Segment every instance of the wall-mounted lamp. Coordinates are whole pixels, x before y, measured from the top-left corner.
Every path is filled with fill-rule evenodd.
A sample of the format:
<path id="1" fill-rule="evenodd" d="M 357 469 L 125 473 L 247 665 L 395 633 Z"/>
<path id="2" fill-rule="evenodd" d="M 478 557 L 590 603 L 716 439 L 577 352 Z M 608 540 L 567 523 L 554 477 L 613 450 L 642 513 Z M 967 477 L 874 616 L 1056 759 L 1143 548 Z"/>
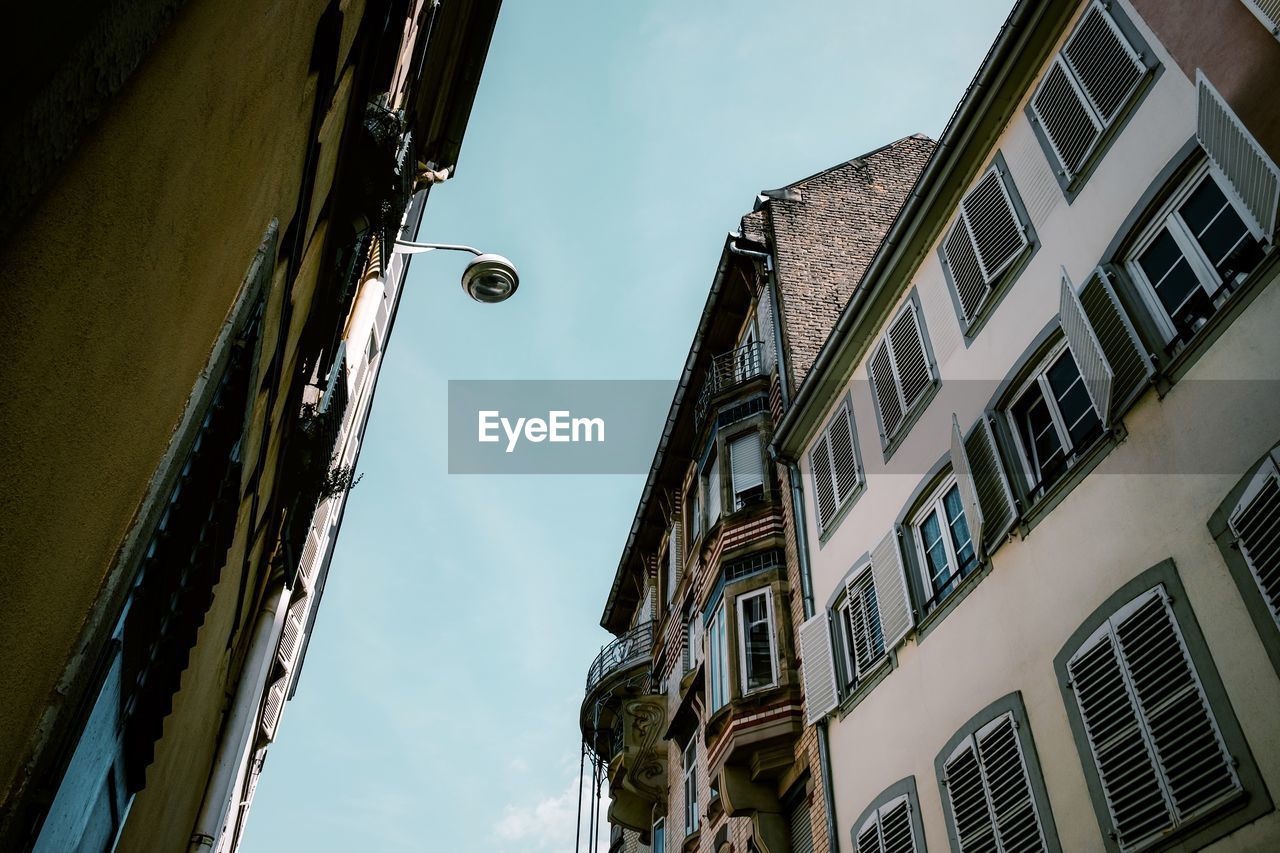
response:
<path id="1" fill-rule="evenodd" d="M 515 293 L 519 283 L 519 277 L 513 264 L 506 258 L 500 255 L 482 252 L 472 247 L 461 245 L 424 243 L 396 240 L 393 251 L 397 253 L 414 254 L 436 250 L 468 252 L 476 256 L 464 270 L 461 281 L 464 291 L 474 300 L 484 303 L 497 303 L 505 300 Z"/>

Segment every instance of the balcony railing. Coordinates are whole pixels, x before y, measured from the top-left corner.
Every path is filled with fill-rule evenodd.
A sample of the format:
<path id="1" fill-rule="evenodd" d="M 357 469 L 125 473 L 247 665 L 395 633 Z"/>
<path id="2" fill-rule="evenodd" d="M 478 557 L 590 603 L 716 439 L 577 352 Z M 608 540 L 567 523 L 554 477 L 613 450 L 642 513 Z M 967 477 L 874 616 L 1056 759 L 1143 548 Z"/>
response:
<path id="1" fill-rule="evenodd" d="M 706 374 L 695 408 L 695 421 L 699 426 L 704 422 L 710 407 L 710 402 L 715 396 L 728 389 L 762 375 L 765 371 L 764 348 L 763 342 L 755 341 L 714 357 Z"/>
<path id="2" fill-rule="evenodd" d="M 649 621 L 634 628 L 611 642 L 603 648 L 591 665 L 587 677 L 586 690 L 589 694 L 593 688 L 614 672 L 634 666 L 647 661 L 652 651 L 656 623 Z"/>

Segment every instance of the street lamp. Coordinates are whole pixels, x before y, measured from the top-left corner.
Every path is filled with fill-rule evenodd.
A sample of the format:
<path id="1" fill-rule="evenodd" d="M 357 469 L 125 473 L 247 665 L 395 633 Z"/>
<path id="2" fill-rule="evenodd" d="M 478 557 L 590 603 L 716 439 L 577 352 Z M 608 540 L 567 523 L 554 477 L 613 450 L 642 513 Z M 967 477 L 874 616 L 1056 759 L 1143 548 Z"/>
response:
<path id="1" fill-rule="evenodd" d="M 484 253 L 477 249 L 465 245 L 422 243 L 398 240 L 394 244 L 393 253 L 414 254 L 436 250 L 468 252 L 476 256 L 464 270 L 461 281 L 464 291 L 474 300 L 484 303 L 495 303 L 503 301 L 513 295 L 519 285 L 519 277 L 513 264 L 506 258 L 498 254 Z"/>

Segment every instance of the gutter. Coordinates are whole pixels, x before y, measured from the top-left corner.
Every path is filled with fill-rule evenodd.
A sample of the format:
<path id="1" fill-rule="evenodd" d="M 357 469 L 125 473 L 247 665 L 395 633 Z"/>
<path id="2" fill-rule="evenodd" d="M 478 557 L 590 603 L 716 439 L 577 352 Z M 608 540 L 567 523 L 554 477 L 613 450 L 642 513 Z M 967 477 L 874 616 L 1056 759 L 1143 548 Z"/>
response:
<path id="1" fill-rule="evenodd" d="M 787 409 L 777 427 L 771 449 L 782 462 L 796 462 L 795 452 L 786 450 L 788 444 L 797 439 L 804 411 L 816 404 L 823 377 L 830 372 L 844 349 L 849 335 L 861 319 L 870 294 L 878 290 L 890 266 L 900 261 L 903 248 L 920 230 L 925 210 L 955 166 L 954 159 L 976 119 L 985 109 L 998 71 L 1002 69 L 1008 56 L 1016 51 L 1015 41 L 1043 11 L 1044 4 L 1035 0 L 1019 0 L 998 33 L 996 39 L 949 121 L 933 153 L 850 300 L 841 313 L 799 390 L 793 406 Z"/>

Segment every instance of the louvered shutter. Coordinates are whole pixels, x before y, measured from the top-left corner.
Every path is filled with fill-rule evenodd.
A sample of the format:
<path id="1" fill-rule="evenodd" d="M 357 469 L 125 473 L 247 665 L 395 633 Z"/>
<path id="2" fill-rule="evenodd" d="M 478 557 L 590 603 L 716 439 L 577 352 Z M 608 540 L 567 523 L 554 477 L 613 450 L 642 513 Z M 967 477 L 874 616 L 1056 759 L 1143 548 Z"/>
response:
<path id="1" fill-rule="evenodd" d="M 1104 126 L 1108 126 L 1115 120 L 1146 72 L 1144 64 L 1101 2 L 1094 1 L 1085 12 L 1080 22 L 1062 50 L 1062 57 L 1074 73 L 1081 89 Z"/>
<path id="2" fill-rule="evenodd" d="M 1102 126 L 1088 105 L 1084 94 L 1070 73 L 1061 57 L 1056 57 L 1049 67 L 1031 101 L 1032 110 L 1057 158 L 1060 172 L 1070 180 L 1079 173 L 1102 132 Z"/>
<path id="3" fill-rule="evenodd" d="M 864 823 L 857 833 L 856 842 L 856 853 L 915 853 L 917 848 L 911 818 L 911 805 L 908 797 L 904 795 L 877 809 Z"/>
<path id="4" fill-rule="evenodd" d="M 308 587 L 314 588 L 317 572 L 321 558 L 321 536 L 313 527 L 307 535 L 303 549 L 299 567 L 299 573 Z"/>
<path id="5" fill-rule="evenodd" d="M 813 477 L 815 502 L 817 509 L 820 529 L 825 530 L 836 513 L 837 506 L 835 494 L 834 475 L 830 460 L 828 439 L 825 432 L 818 440 L 810 452 L 810 467 Z"/>
<path id="6" fill-rule="evenodd" d="M 1148 591 L 1117 612 L 1084 643 L 1068 662 L 1068 671 L 1092 754 L 1121 849 L 1131 850 L 1176 828 L 1240 793 L 1241 786 L 1176 622 L 1163 586 Z"/>
<path id="7" fill-rule="evenodd" d="M 984 524 L 984 518 L 978 499 L 977 488 L 956 415 L 953 412 L 952 421 L 950 459 L 961 497 L 962 505 L 972 541 L 981 544 Z M 986 558 L 979 546 L 980 558 Z"/>
<path id="8" fill-rule="evenodd" d="M 850 415 L 847 404 L 842 404 L 827 427 L 827 434 L 834 473 L 835 496 L 837 505 L 842 506 L 856 490 L 859 480 L 859 475 L 850 420 Z"/>
<path id="9" fill-rule="evenodd" d="M 932 384 L 932 375 L 928 362 L 922 332 L 914 303 L 908 303 L 906 308 L 889 328 L 888 336 L 904 412 L 909 412 Z"/>
<path id="10" fill-rule="evenodd" d="M 1118 419 L 1147 386 L 1154 371 L 1154 365 L 1129 318 L 1117 297 L 1105 270 L 1097 268 L 1086 280 L 1079 294 L 1080 303 L 1113 372 L 1110 408 L 1112 420 Z"/>
<path id="11" fill-rule="evenodd" d="M 277 658 L 284 669 L 291 670 L 301 647 L 303 638 L 309 598 L 305 593 L 294 598 L 287 611 L 277 652 Z"/>
<path id="12" fill-rule="evenodd" d="M 1280 170 L 1201 70 L 1197 69 L 1197 139 L 1218 173 L 1225 179 L 1242 205 L 1252 228 L 1265 240 L 1270 240 L 1275 233 L 1277 205 L 1280 200 Z"/>
<path id="13" fill-rule="evenodd" d="M 763 351 L 762 361 L 764 372 L 768 373 L 773 369 L 776 358 L 777 348 L 775 332 L 774 307 L 771 287 L 765 287 L 760 294 L 757 306 L 757 324 L 759 329 Z"/>
<path id="14" fill-rule="evenodd" d="M 1029 241 L 999 170 L 992 167 L 962 199 L 956 222 L 943 247 L 966 321 L 971 322 L 981 306 L 990 287 L 1020 254 Z"/>
<path id="15" fill-rule="evenodd" d="M 963 443 L 969 470 L 973 479 L 976 499 L 982 520 L 983 552 L 989 555 L 1009 532 L 1017 518 L 1017 509 L 1000 456 L 989 418 L 984 415 Z"/>
<path id="16" fill-rule="evenodd" d="M 971 323 L 988 292 L 988 286 L 969 232 L 962 217 L 959 217 L 946 238 L 943 247 L 943 255 L 948 267 L 966 323 Z"/>
<path id="17" fill-rule="evenodd" d="M 857 845 L 857 853 L 883 853 L 883 849 L 878 822 L 878 815 L 872 815 L 858 832 L 856 841 Z"/>
<path id="18" fill-rule="evenodd" d="M 273 740 L 275 736 L 285 700 L 289 674 L 286 673 L 273 682 L 267 692 L 263 707 L 261 725 L 264 733 L 268 740 Z"/>
<path id="19" fill-rule="evenodd" d="M 735 496 L 763 484 L 763 460 L 759 433 L 753 431 L 732 440 L 729 445 L 731 470 L 732 490 Z"/>
<path id="20" fill-rule="evenodd" d="M 1280 468 L 1277 464 L 1280 451 L 1274 451 L 1246 489 L 1230 518 L 1230 527 L 1237 540 L 1243 556 L 1273 619 L 1280 629 Z"/>
<path id="21" fill-rule="evenodd" d="M 951 815 L 960 851 L 979 850 L 998 851 L 994 836 L 994 830 L 980 768 L 972 737 L 968 737 L 944 763 L 944 777 L 951 809 Z"/>
<path id="22" fill-rule="evenodd" d="M 385 342 L 386 334 L 389 322 L 388 303 L 388 299 L 379 299 L 374 321 L 375 339 L 380 350 L 385 346 Z"/>
<path id="23" fill-rule="evenodd" d="M 846 585 L 846 596 L 849 618 L 855 674 L 859 680 L 865 678 L 884 655 L 883 634 L 872 571 L 865 571 L 850 579 Z"/>
<path id="24" fill-rule="evenodd" d="M 902 424 L 904 413 L 898 395 L 896 378 L 894 374 L 887 341 L 881 341 L 868 365 L 872 389 L 880 415 L 885 438 L 892 436 Z"/>
<path id="25" fill-rule="evenodd" d="M 872 554 L 872 570 L 876 598 L 886 651 L 892 649 L 903 639 L 914 624 L 914 614 L 907 586 L 903 562 L 896 529 L 891 529 L 876 547 Z"/>
<path id="26" fill-rule="evenodd" d="M 1018 723 L 1010 712 L 998 718 L 976 732 L 975 742 L 997 838 L 1003 851 L 1033 851 L 1046 849 L 1044 834 L 1033 796 L 1026 762 L 1017 731 Z"/>
<path id="27" fill-rule="evenodd" d="M 1242 0 L 1246 6 L 1274 37 L 1280 40 L 1280 0 Z"/>
<path id="28" fill-rule="evenodd" d="M 802 796 L 790 809 L 787 818 L 791 847 L 791 853 L 814 853 L 814 846 L 812 828 L 812 821 L 807 798 Z"/>
<path id="29" fill-rule="evenodd" d="M 668 560 L 668 575 L 671 581 L 671 587 L 667 594 L 667 599 L 669 602 L 675 589 L 679 588 L 682 578 L 684 559 L 682 535 L 682 525 L 677 519 L 672 525 L 669 536 L 667 552 Z"/>
<path id="30" fill-rule="evenodd" d="M 822 612 L 805 621 L 800 627 L 799 632 L 801 660 L 801 669 L 808 723 L 813 724 L 821 720 L 838 705 L 838 691 L 835 673 L 829 622 L 826 612 Z"/>
<path id="31" fill-rule="evenodd" d="M 1080 372 L 1085 387 L 1104 428 L 1110 427 L 1111 393 L 1114 374 L 1100 343 L 1086 315 L 1064 268 L 1062 272 L 1060 295 L 1060 324 Z"/>

